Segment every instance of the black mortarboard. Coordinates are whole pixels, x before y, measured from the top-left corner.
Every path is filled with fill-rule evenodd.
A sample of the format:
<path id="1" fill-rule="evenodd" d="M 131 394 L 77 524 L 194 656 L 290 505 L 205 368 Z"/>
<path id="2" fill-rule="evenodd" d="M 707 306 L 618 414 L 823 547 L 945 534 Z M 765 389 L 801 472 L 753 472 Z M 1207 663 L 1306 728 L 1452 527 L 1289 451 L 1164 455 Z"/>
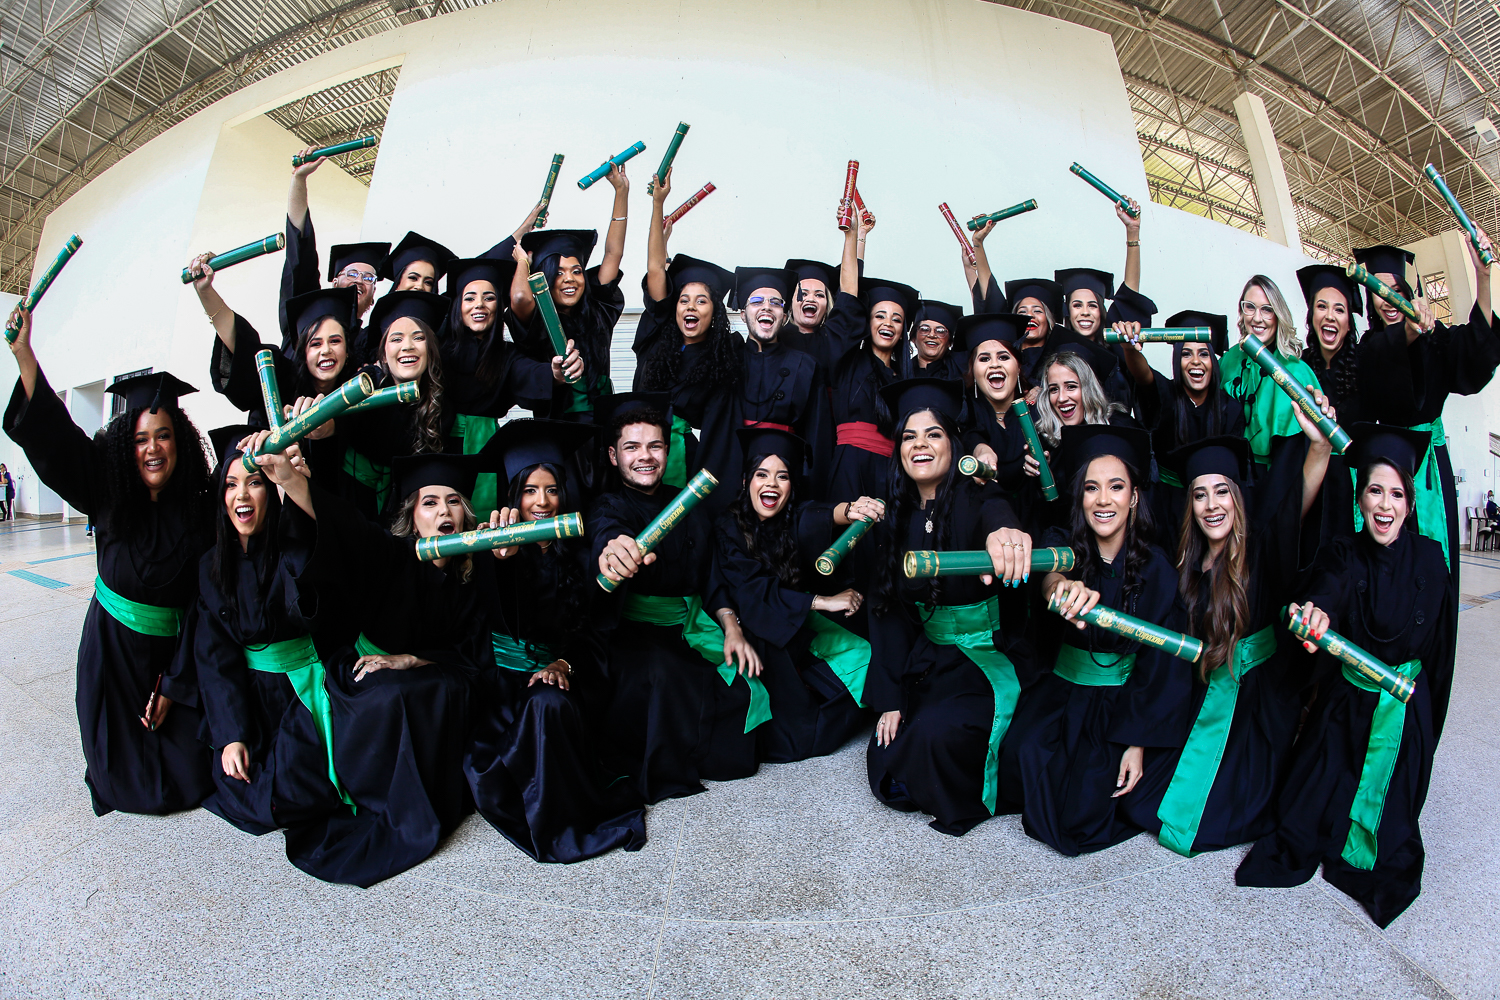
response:
<path id="1" fill-rule="evenodd" d="M 913 329 L 923 321 L 932 321 L 944 326 L 951 335 L 955 335 L 964 316 L 962 307 L 941 301 L 922 299 L 919 303 L 917 314 L 912 326 Z"/>
<path id="2" fill-rule="evenodd" d="M 503 302 L 508 302 L 511 282 L 517 265 L 513 259 L 482 258 L 468 258 L 449 261 L 445 272 L 447 277 L 446 294 L 451 298 L 461 298 L 464 290 L 471 282 L 480 280 L 489 281 Z"/>
<path id="3" fill-rule="evenodd" d="M 417 261 L 427 261 L 433 265 L 435 278 L 442 275 L 448 262 L 457 259 L 454 253 L 439 243 L 410 230 L 403 239 L 387 254 L 378 271 L 378 277 L 398 283 L 408 266 Z"/>
<path id="4" fill-rule="evenodd" d="M 1409 475 L 1414 477 L 1430 445 L 1431 433 L 1395 425 L 1369 422 L 1358 422 L 1345 427 L 1353 440 L 1352 454 L 1354 467 L 1361 469 L 1376 461 L 1385 461 L 1404 469 Z"/>
<path id="5" fill-rule="evenodd" d="M 1150 433 L 1139 427 L 1117 427 L 1106 424 L 1084 424 L 1061 427 L 1060 458 L 1066 480 L 1070 482 L 1093 459 L 1104 456 L 1118 457 L 1138 473 L 1143 476 L 1149 468 L 1151 453 Z M 1145 485 L 1139 481 L 1136 486 Z"/>
<path id="6" fill-rule="evenodd" d="M 404 498 L 425 487 L 442 486 L 456 490 L 466 498 L 472 494 L 476 477 L 483 469 L 484 463 L 479 456 L 443 453 L 431 453 L 393 458 L 391 464 L 399 498 Z"/>
<path id="7" fill-rule="evenodd" d="M 1352 313 L 1363 315 L 1363 302 L 1357 292 L 1353 282 L 1346 274 L 1342 267 L 1323 264 L 1314 264 L 1298 269 L 1297 277 L 1310 313 L 1313 306 L 1317 292 L 1325 288 L 1335 288 L 1343 294 Z"/>
<path id="8" fill-rule="evenodd" d="M 378 275 L 391 250 L 391 245 L 387 242 L 366 242 L 330 246 L 327 280 L 332 281 L 352 263 L 367 263 Z"/>
<path id="9" fill-rule="evenodd" d="M 372 311 L 369 323 L 370 328 L 382 335 L 389 324 L 402 317 L 411 317 L 419 320 L 435 331 L 440 328 L 450 309 L 450 301 L 441 295 L 413 290 L 389 292 L 377 302 Z"/>
<path id="10" fill-rule="evenodd" d="M 692 283 L 703 283 L 709 287 L 711 296 L 715 302 L 721 303 L 734 284 L 734 274 L 718 265 L 683 254 L 677 254 L 672 259 L 666 272 L 675 297 L 685 285 Z"/>
<path id="11" fill-rule="evenodd" d="M 625 414 L 632 409 L 655 412 L 668 422 L 668 426 L 662 429 L 670 432 L 671 406 L 671 396 L 664 392 L 627 392 L 596 397 L 593 405 L 595 422 L 598 427 L 609 427 L 613 425 L 617 416 Z"/>
<path id="12" fill-rule="evenodd" d="M 1213 314 L 1192 310 L 1184 310 L 1168 318 L 1164 325 L 1168 328 L 1184 328 L 1209 327 L 1212 331 L 1211 349 L 1215 355 L 1222 355 L 1228 350 L 1228 317 L 1222 314 Z"/>
<path id="13" fill-rule="evenodd" d="M 816 261 L 801 259 L 788 259 L 785 264 L 785 268 L 794 272 L 798 282 L 807 279 L 819 280 L 825 284 L 830 298 L 840 290 L 840 267 Z"/>
<path id="14" fill-rule="evenodd" d="M 1005 296 L 1011 310 L 1015 310 L 1022 299 L 1029 297 L 1036 298 L 1047 306 L 1055 322 L 1061 322 L 1064 318 L 1062 287 L 1052 280 L 1043 278 L 1028 278 L 1009 281 L 1005 282 Z"/>
<path id="15" fill-rule="evenodd" d="M 1248 482 L 1250 454 L 1247 440 L 1238 434 L 1204 438 L 1176 449 L 1164 456 L 1158 456 L 1159 463 L 1176 474 L 1183 485 L 1190 487 L 1196 478 L 1207 475 L 1222 475 L 1241 487 Z"/>
<path id="16" fill-rule="evenodd" d="M 981 314 L 964 317 L 959 321 L 955 341 L 955 349 L 972 353 L 985 341 L 999 341 L 1008 345 L 1015 345 L 1024 339 L 1027 325 L 1026 319 L 1012 314 Z"/>
<path id="17" fill-rule="evenodd" d="M 1371 274 L 1385 273 L 1394 274 L 1398 279 L 1405 280 L 1408 266 L 1415 262 L 1415 252 L 1391 245 L 1379 245 L 1370 247 L 1353 249 L 1352 253 L 1356 262 L 1364 265 Z"/>
<path id="18" fill-rule="evenodd" d="M 196 389 L 167 372 L 154 372 L 146 374 L 133 376 L 117 380 L 108 387 L 107 391 L 123 397 L 127 411 L 143 408 L 156 412 L 161 406 L 178 407 L 178 399 L 182 396 L 194 393 Z"/>
<path id="19" fill-rule="evenodd" d="M 596 426 L 580 422 L 543 419 L 514 419 L 500 426 L 496 433 L 478 453 L 488 468 L 502 472 L 504 481 L 509 482 L 526 469 L 545 463 L 570 469 L 574 467 L 571 459 L 594 438 Z"/>
<path id="20" fill-rule="evenodd" d="M 598 238 L 598 230 L 535 230 L 522 236 L 520 245 L 531 256 L 533 271 L 542 270 L 542 263 L 546 258 L 554 256 L 575 257 L 584 269 L 588 268 L 590 258 Z"/>
<path id="21" fill-rule="evenodd" d="M 788 305 L 792 302 L 797 282 L 794 272 L 784 268 L 768 267 L 736 267 L 734 274 L 734 291 L 729 308 L 739 310 L 745 308 L 748 299 L 753 292 L 761 288 L 774 288 Z"/>
<path id="22" fill-rule="evenodd" d="M 332 317 L 338 321 L 347 334 L 356 326 L 358 293 L 356 289 L 349 287 L 318 289 L 292 297 L 286 301 L 286 313 L 289 326 L 298 333 L 311 327 L 325 318 Z"/>
<path id="23" fill-rule="evenodd" d="M 1079 355 L 1089 367 L 1102 387 L 1117 367 L 1118 362 L 1114 354 L 1070 329 L 1064 328 L 1055 328 L 1048 336 L 1044 346 L 1044 358 L 1060 351 L 1067 351 Z M 1041 374 L 1045 377 L 1045 371 Z"/>
<path id="24" fill-rule="evenodd" d="M 893 301 L 902 307 L 906 329 L 912 328 L 920 299 L 920 293 L 909 285 L 877 278 L 861 277 L 859 282 L 860 298 L 866 309 L 872 311 L 880 301 Z"/>
<path id="25" fill-rule="evenodd" d="M 1055 271 L 1054 278 L 1059 286 L 1065 304 L 1074 291 L 1085 288 L 1093 291 L 1097 297 L 1102 311 L 1106 300 L 1114 298 L 1114 277 L 1112 273 L 1090 268 L 1068 268 Z"/>
<path id="26" fill-rule="evenodd" d="M 744 427 L 736 430 L 746 465 L 756 456 L 775 455 L 782 459 L 793 477 L 799 477 L 804 469 L 805 442 L 794 434 L 774 428 L 762 427 Z"/>
<path id="27" fill-rule="evenodd" d="M 241 440 L 263 428 L 256 428 L 246 424 L 234 424 L 214 428 L 208 431 L 214 454 L 218 462 L 225 460 L 234 450 Z"/>
<path id="28" fill-rule="evenodd" d="M 895 382 L 881 389 L 879 395 L 888 408 L 892 418 L 898 425 L 904 415 L 923 410 L 932 410 L 957 421 L 962 408 L 962 381 L 927 377 L 918 377 Z"/>

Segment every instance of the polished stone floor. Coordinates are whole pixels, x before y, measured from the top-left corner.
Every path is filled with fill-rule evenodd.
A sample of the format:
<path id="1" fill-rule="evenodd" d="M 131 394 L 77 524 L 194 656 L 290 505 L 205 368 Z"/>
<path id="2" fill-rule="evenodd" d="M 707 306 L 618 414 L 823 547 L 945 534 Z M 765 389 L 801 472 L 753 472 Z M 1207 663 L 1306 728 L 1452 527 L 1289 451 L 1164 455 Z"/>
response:
<path id="1" fill-rule="evenodd" d="M 825 760 L 762 768 L 758 776 L 652 809 L 646 849 L 567 867 L 535 865 L 474 817 L 425 865 L 369 890 L 322 884 L 287 864 L 279 835 L 248 837 L 201 810 L 165 818 L 91 815 L 71 696 L 76 643 L 94 572 L 82 527 L 23 523 L 0 532 L 0 996 L 205 997 L 298 996 L 609 997 L 931 997 L 1352 998 L 1500 996 L 1500 665 L 1500 557 L 1463 553 L 1465 599 L 1453 706 L 1423 820 L 1429 862 L 1422 898 L 1384 933 L 1321 879 L 1292 890 L 1244 890 L 1232 884 L 1240 850 L 1182 860 L 1144 836 L 1093 857 L 1065 859 L 1027 838 L 1014 818 L 997 818 L 956 841 L 874 803 L 865 785 L 862 743 Z"/>

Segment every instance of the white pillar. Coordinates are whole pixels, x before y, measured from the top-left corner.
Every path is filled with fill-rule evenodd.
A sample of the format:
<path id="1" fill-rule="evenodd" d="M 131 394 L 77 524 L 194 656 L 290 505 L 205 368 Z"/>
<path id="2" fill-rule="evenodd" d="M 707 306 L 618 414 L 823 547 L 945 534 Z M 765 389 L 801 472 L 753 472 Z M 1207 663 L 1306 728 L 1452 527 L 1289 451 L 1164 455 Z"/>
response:
<path id="1" fill-rule="evenodd" d="M 1239 95 L 1233 105 L 1236 112 L 1250 160 L 1261 210 L 1264 218 L 1267 238 L 1296 250 L 1301 250 L 1300 234 L 1293 203 L 1276 140 L 1263 101 L 1256 95 L 1247 92 Z"/>

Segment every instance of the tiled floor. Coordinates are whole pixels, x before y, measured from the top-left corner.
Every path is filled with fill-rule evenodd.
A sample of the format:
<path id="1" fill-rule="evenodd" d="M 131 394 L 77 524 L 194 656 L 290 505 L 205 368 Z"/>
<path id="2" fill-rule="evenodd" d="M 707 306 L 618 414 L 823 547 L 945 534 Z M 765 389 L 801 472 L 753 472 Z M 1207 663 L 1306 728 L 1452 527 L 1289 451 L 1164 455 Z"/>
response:
<path id="1" fill-rule="evenodd" d="M 1464 592 L 1482 600 L 1461 615 L 1459 674 L 1423 825 L 1429 853 L 1424 895 L 1384 933 L 1321 880 L 1293 890 L 1241 890 L 1232 883 L 1239 850 L 1184 860 L 1143 837 L 1097 855 L 1067 860 L 1025 837 L 1015 818 L 997 818 L 956 841 L 874 803 L 865 787 L 862 743 L 824 760 L 763 768 L 758 776 L 652 809 L 647 848 L 568 867 L 534 865 L 476 817 L 418 869 L 366 891 L 309 880 L 285 861 L 279 835 L 250 838 L 201 810 L 162 819 L 119 815 L 96 819 L 88 807 L 72 702 L 74 649 L 94 569 L 82 528 L 23 524 L 0 533 L 0 996 L 95 996 L 854 997 L 1495 997 L 1500 996 L 1500 820 L 1493 784 L 1500 769 L 1500 673 L 1493 652 L 1500 633 L 1500 557 L 1463 553 Z"/>

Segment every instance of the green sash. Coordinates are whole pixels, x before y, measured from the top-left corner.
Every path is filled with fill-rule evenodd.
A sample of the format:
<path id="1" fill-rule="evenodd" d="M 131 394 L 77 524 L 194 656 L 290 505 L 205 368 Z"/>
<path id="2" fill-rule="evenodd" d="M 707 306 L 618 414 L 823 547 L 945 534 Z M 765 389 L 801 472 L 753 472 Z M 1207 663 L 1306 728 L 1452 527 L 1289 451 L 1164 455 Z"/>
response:
<path id="1" fill-rule="evenodd" d="M 1413 507 L 1417 514 L 1420 534 L 1436 541 L 1441 545 L 1446 563 L 1451 566 L 1451 557 L 1448 548 L 1449 538 L 1445 497 L 1434 448 L 1447 444 L 1441 418 L 1431 422 L 1412 426 L 1410 430 L 1430 432 L 1431 436 L 1428 448 L 1413 479 L 1414 492 Z M 1356 492 L 1354 499 L 1354 525 L 1356 533 L 1363 531 L 1364 521 Z M 1358 469 L 1350 468 L 1351 481 L 1357 487 Z"/>
<path id="2" fill-rule="evenodd" d="M 1158 812 L 1161 825 L 1158 839 L 1163 846 L 1185 857 L 1195 856 L 1192 850 L 1207 800 L 1217 775 L 1230 731 L 1242 678 L 1252 669 L 1269 659 L 1277 651 L 1274 627 L 1269 625 L 1256 633 L 1237 642 L 1229 665 L 1221 665 L 1210 674 L 1208 688 Z"/>
<path id="3" fill-rule="evenodd" d="M 1355 868 L 1372 871 L 1377 859 L 1377 833 L 1404 730 L 1407 705 L 1361 677 L 1351 667 L 1343 666 L 1344 679 L 1359 689 L 1376 693 L 1379 699 L 1373 713 L 1368 747 L 1350 813 L 1352 823 L 1342 853 L 1342 858 Z M 1421 661 L 1411 660 L 1393 668 L 1403 676 L 1414 679 L 1421 671 Z"/>
<path id="4" fill-rule="evenodd" d="M 1053 673 L 1067 681 L 1082 686 L 1121 686 L 1128 680 L 1136 660 L 1136 654 L 1093 653 L 1063 642 L 1059 649 Z M 1098 662 L 1101 658 L 1107 662 Z"/>
<path id="5" fill-rule="evenodd" d="M 371 642 L 362 631 L 356 639 L 355 647 L 356 651 L 359 656 L 387 656 L 391 655 Z"/>
<path id="6" fill-rule="evenodd" d="M 994 696 L 994 714 L 985 762 L 982 801 L 992 816 L 996 807 L 998 783 L 998 750 L 1013 716 L 1020 691 L 1014 664 L 993 645 L 993 633 L 1000 628 L 997 597 L 990 597 L 987 601 L 961 606 L 933 606 L 917 603 L 924 620 L 924 633 L 933 644 L 957 646 L 982 672 L 992 688 Z"/>
<path id="7" fill-rule="evenodd" d="M 581 381 L 569 386 L 570 390 L 568 402 L 563 411 L 570 414 L 579 413 L 593 413 L 593 406 L 588 392 Z M 599 396 L 614 394 L 613 382 L 608 375 L 603 375 L 594 382 L 594 393 Z"/>
<path id="8" fill-rule="evenodd" d="M 371 490 L 375 492 L 379 511 L 385 509 L 394 484 L 389 465 L 375 462 L 351 446 L 345 449 L 343 464 L 343 472 Z"/>
<path id="9" fill-rule="evenodd" d="M 723 648 L 725 637 L 719 625 L 704 611 L 699 597 L 669 597 L 629 593 L 621 613 L 628 619 L 662 627 L 681 626 L 683 637 L 687 644 L 715 666 L 726 686 L 732 686 L 737 675 L 735 668 L 724 661 Z M 743 732 L 748 733 L 772 717 L 767 692 L 759 678 L 745 676 L 750 692 L 750 699 Z"/>
<path id="10" fill-rule="evenodd" d="M 354 802 L 343 787 L 335 771 L 331 706 L 325 685 L 326 672 L 310 636 L 305 636 L 269 644 L 261 648 L 243 647 L 246 662 L 251 669 L 269 673 L 285 674 L 300 701 L 309 711 L 326 754 L 328 776 L 341 800 L 354 809 Z"/>
<path id="11" fill-rule="evenodd" d="M 808 646 L 813 655 L 827 663 L 849 692 L 855 703 L 863 707 L 862 696 L 871 657 L 870 643 L 816 611 L 809 611 L 804 625 L 816 633 Z"/>
<path id="12" fill-rule="evenodd" d="M 95 597 L 103 608 L 119 623 L 141 634 L 162 637 L 174 637 L 180 635 L 185 615 L 183 609 L 159 607 L 139 603 L 120 596 L 109 588 L 100 576 L 95 577 Z"/>
<path id="13" fill-rule="evenodd" d="M 1167 486 L 1175 488 L 1184 488 L 1184 484 L 1179 476 L 1173 471 L 1163 466 L 1158 466 L 1158 474 L 1160 483 Z"/>
<path id="14" fill-rule="evenodd" d="M 686 440 L 692 433 L 691 425 L 684 417 L 673 414 L 667 461 L 662 480 L 668 485 L 681 490 L 686 484 L 688 479 L 686 463 Z"/>
<path id="15" fill-rule="evenodd" d="M 462 439 L 462 455 L 476 455 L 497 432 L 498 422 L 496 418 L 457 414 L 450 435 Z M 471 507 L 481 520 L 486 520 L 492 510 L 498 510 L 498 478 L 494 472 L 478 473 L 473 491 L 470 497 Z"/>
<path id="16" fill-rule="evenodd" d="M 551 647 L 519 641 L 504 633 L 492 632 L 492 646 L 496 664 L 507 669 L 520 672 L 533 673 L 542 669 L 558 658 Z"/>
<path id="17" fill-rule="evenodd" d="M 1246 407 L 1246 432 L 1253 459 L 1263 465 L 1268 465 L 1273 437 L 1301 436 L 1303 432 L 1296 418 L 1296 405 L 1291 399 L 1237 343 L 1220 358 L 1221 375 L 1226 393 L 1244 403 L 1249 395 L 1254 397 Z M 1297 384 L 1319 386 L 1318 380 L 1309 365 L 1299 357 L 1289 357 L 1276 351 L 1276 356 Z"/>

